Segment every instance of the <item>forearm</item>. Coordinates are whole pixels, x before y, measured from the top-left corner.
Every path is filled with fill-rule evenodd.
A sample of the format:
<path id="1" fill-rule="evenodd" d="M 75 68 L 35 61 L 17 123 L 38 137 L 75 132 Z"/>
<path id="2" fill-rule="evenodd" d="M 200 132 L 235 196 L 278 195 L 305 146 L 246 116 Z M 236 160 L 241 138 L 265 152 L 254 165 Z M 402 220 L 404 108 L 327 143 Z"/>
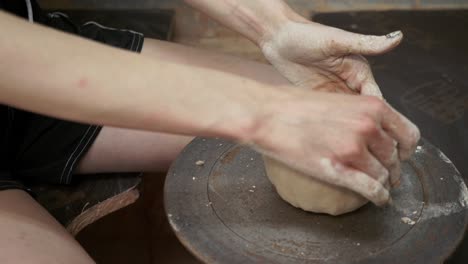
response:
<path id="1" fill-rule="evenodd" d="M 206 0 L 185 0 L 186 3 L 203 12 L 217 21 L 231 29 L 240 33 L 258 45 L 276 31 L 283 24 L 290 20 L 299 21 L 304 21 L 306 20 L 296 13 L 282 0 L 222 0 L 218 1 Z"/>
<path id="2" fill-rule="evenodd" d="M 170 61 L 174 63 L 182 64 L 194 67 L 201 67 L 239 76 L 265 84 L 270 87 L 283 88 L 289 88 L 293 87 L 290 82 L 277 72 L 275 68 L 268 64 L 231 55 L 192 47 L 170 42 L 151 39 L 145 39 L 145 45 L 141 55 L 160 61 Z"/>
<path id="3" fill-rule="evenodd" d="M 246 132 L 253 126 L 259 110 L 266 101 L 273 101 L 282 95 L 274 89 L 263 89 L 271 84 L 206 67 L 182 64 L 168 58 L 160 60 L 152 60 L 136 54 L 113 48 L 39 26 L 30 24 L 0 12 L 0 27 L 4 37 L 0 37 L 0 99 L 2 103 L 37 112 L 71 120 L 117 126 L 193 135 L 223 136 L 242 140 Z"/>

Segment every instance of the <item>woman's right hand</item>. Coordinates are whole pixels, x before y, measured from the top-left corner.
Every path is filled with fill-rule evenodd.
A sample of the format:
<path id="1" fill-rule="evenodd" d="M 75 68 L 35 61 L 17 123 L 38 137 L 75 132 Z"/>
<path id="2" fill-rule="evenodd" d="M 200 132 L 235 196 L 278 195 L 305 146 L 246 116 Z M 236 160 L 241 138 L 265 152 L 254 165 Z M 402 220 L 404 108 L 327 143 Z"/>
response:
<path id="1" fill-rule="evenodd" d="M 388 182 L 389 178 L 389 170 L 395 163 L 399 156 L 395 154 L 395 140 L 398 144 L 401 160 L 408 159 L 413 152 L 420 137 L 419 131 L 416 126 L 386 103 L 376 97 L 370 96 L 358 96 L 294 90 L 289 90 L 285 99 L 274 101 L 264 108 L 257 122 L 253 136 L 247 139 L 257 150 L 315 178 L 328 183 L 350 189 L 360 194 L 377 205 L 385 205 L 390 199 Z"/>

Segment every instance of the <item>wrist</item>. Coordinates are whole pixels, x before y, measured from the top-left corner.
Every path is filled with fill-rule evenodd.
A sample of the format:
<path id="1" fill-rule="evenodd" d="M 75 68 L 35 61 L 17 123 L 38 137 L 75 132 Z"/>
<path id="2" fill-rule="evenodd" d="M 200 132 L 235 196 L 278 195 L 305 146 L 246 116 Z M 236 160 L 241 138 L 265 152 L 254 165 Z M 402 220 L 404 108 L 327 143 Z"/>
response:
<path id="1" fill-rule="evenodd" d="M 256 42 L 256 43 L 261 49 L 264 44 L 269 42 L 289 25 L 296 23 L 312 23 L 300 15 L 293 10 L 288 6 L 284 4 L 281 8 L 277 8 L 276 12 L 269 12 L 269 17 L 263 20 L 264 25 L 262 28 L 264 29 L 262 33 Z"/>
<path id="2" fill-rule="evenodd" d="M 224 122 L 220 123 L 219 130 L 222 137 L 228 138 L 244 144 L 253 145 L 258 145 L 267 131 L 268 129 L 268 122 L 274 114 L 281 109 L 281 103 L 292 97 L 292 89 L 287 89 L 283 87 L 273 87 L 269 86 L 260 88 L 254 93 L 250 94 L 248 99 L 244 100 L 242 104 L 237 105 L 236 110 L 234 114 L 230 113 Z"/>
<path id="3" fill-rule="evenodd" d="M 239 14 L 237 17 L 241 20 L 250 25 L 251 30 L 256 33 L 251 38 L 257 46 L 261 46 L 261 44 L 275 36 L 281 29 L 285 25 L 291 22 L 301 22 L 308 21 L 293 10 L 285 3 L 280 0 L 276 1 L 270 0 L 265 0 L 261 1 L 254 1 L 245 8 L 239 8 Z"/>

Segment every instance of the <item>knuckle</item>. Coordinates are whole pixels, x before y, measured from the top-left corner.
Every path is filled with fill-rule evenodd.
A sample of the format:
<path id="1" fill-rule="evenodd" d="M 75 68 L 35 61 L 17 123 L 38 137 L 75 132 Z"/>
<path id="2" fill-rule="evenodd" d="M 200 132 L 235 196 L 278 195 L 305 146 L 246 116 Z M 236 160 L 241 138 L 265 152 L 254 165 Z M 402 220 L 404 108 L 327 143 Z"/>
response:
<path id="1" fill-rule="evenodd" d="M 368 61 L 364 56 L 360 55 L 350 55 L 350 58 L 352 58 L 354 62 L 355 66 L 359 67 L 361 71 L 370 72 L 370 65 Z"/>
<path id="2" fill-rule="evenodd" d="M 342 148 L 342 149 L 339 155 L 341 159 L 343 159 L 347 161 L 353 160 L 362 156 L 364 152 L 364 150 L 359 144 L 355 143 L 349 143 L 349 144 Z"/>
<path id="3" fill-rule="evenodd" d="M 341 41 L 334 38 L 330 38 L 330 39 L 326 41 L 325 48 L 328 52 L 326 52 L 330 55 L 333 55 L 338 53 L 342 53 L 349 54 L 351 51 L 351 46 L 346 44 Z"/>
<path id="4" fill-rule="evenodd" d="M 358 59 L 367 67 L 370 67 L 370 64 L 368 60 L 362 55 L 358 55 Z"/>
<path id="5" fill-rule="evenodd" d="M 368 186 L 368 190 L 369 196 L 373 198 L 373 201 L 376 205 L 381 206 L 387 203 L 389 199 L 389 194 L 381 184 L 376 183 Z"/>
<path id="6" fill-rule="evenodd" d="M 368 96 L 366 99 L 366 105 L 370 108 L 369 110 L 375 113 L 383 113 L 385 110 L 386 112 L 387 107 L 384 101 L 377 97 L 373 96 Z"/>
<path id="7" fill-rule="evenodd" d="M 379 159 L 385 167 L 389 168 L 395 165 L 399 160 L 399 156 L 398 149 L 394 147 L 390 147 L 383 149 L 377 148 L 373 148 L 373 150 L 376 154 Z"/>
<path id="8" fill-rule="evenodd" d="M 378 179 L 377 177 L 379 183 L 383 184 L 388 181 L 390 176 L 390 171 L 389 173 L 388 169 L 384 168 L 382 170 L 381 168 L 380 174 L 379 172 Z"/>
<path id="9" fill-rule="evenodd" d="M 359 133 L 366 136 L 373 136 L 377 135 L 378 131 L 378 127 L 377 123 L 371 118 L 369 117 L 364 117 L 358 122 L 357 127 L 358 133 Z"/>
<path id="10" fill-rule="evenodd" d="M 342 157 L 343 156 L 338 153 L 331 153 L 327 156 L 326 156 L 332 166 L 339 171 L 339 169 L 343 169 L 343 165 L 344 165 Z"/>
<path id="11" fill-rule="evenodd" d="M 407 143 L 406 141 L 406 146 L 403 145 L 399 148 L 401 149 L 400 154 L 400 159 L 403 160 L 408 160 L 414 152 L 421 137 L 419 129 L 414 125 L 413 124 L 414 127 L 409 131 L 408 136 Z"/>

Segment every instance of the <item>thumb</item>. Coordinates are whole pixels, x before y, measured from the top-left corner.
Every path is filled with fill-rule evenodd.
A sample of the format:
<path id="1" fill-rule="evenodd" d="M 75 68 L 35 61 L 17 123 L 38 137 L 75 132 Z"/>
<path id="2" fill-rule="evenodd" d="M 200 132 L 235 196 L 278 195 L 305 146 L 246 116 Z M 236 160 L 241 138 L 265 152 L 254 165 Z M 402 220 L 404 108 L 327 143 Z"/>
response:
<path id="1" fill-rule="evenodd" d="M 361 89 L 361 95 L 375 96 L 381 99 L 383 99 L 383 95 L 379 87 L 373 79 L 364 83 L 364 84 Z"/>
<path id="2" fill-rule="evenodd" d="M 339 47 L 338 52 L 342 52 L 346 54 L 377 55 L 388 52 L 400 44 L 403 38 L 403 33 L 400 31 L 396 31 L 383 36 L 367 35 L 359 34 L 346 31 L 342 31 L 339 37 L 339 43 L 342 45 L 335 45 Z"/>

